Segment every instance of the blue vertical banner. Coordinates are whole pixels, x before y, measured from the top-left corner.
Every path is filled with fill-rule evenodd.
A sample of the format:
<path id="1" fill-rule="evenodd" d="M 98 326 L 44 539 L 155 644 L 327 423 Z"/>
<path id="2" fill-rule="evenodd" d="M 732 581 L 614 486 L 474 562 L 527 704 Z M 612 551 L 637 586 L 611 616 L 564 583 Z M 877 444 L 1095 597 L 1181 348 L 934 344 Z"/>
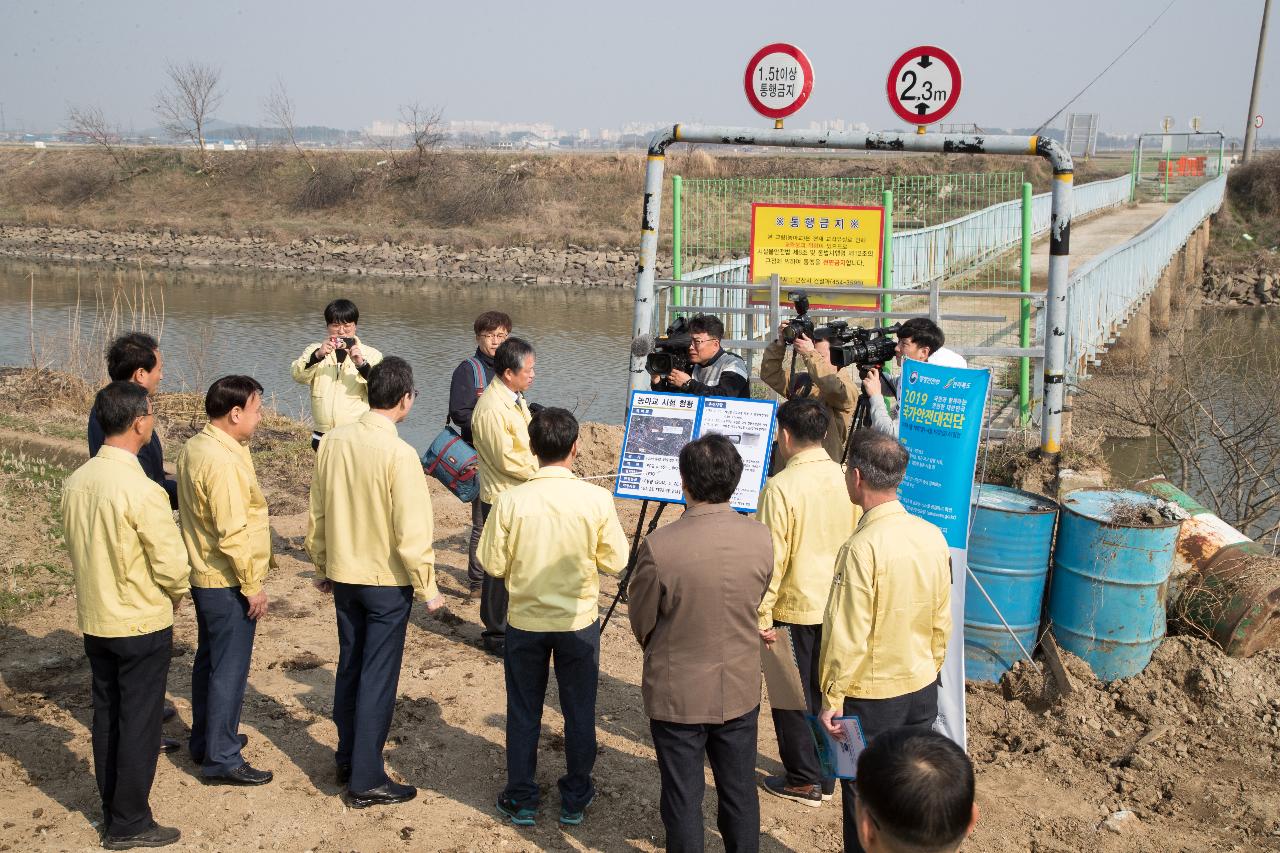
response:
<path id="1" fill-rule="evenodd" d="M 990 379 L 989 370 L 955 368 L 908 360 L 903 365 L 899 393 L 899 437 L 910 453 L 910 461 L 898 497 L 907 511 L 940 527 L 951 550 L 952 570 L 951 608 L 953 627 L 941 676 L 937 729 L 964 748 L 966 744 L 964 685 L 963 620 L 972 491 Z"/>

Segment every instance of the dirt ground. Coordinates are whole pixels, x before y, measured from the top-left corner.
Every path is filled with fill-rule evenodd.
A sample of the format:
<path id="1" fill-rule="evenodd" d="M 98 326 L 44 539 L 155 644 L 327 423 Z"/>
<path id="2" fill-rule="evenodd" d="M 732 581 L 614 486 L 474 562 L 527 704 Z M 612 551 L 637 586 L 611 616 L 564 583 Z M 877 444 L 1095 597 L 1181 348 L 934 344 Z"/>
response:
<path id="1" fill-rule="evenodd" d="M 333 775 L 334 725 L 329 720 L 337 646 L 332 604 L 311 587 L 312 569 L 302 549 L 308 451 L 302 430 L 274 420 L 254 449 L 269 502 L 279 566 L 267 583 L 272 609 L 260 625 L 242 720 L 250 762 L 275 773 L 275 782 L 262 788 L 205 787 L 185 752 L 161 757 L 151 801 L 157 820 L 183 829 L 179 850 L 389 851 L 661 850 L 657 769 L 639 694 L 641 652 L 629 632 L 622 604 L 603 636 L 598 714 L 600 753 L 595 776 L 600 795 L 579 828 L 558 826 L 555 780 L 563 770 L 562 722 L 552 681 L 538 766 L 545 802 L 537 827 L 521 830 L 499 821 L 492 805 L 504 778 L 502 665 L 479 649 L 478 606 L 464 600 L 468 508 L 433 486 L 438 568 L 448 608 L 433 616 L 417 607 L 411 622 L 386 762 L 395 776 L 420 787 L 416 801 L 362 812 L 345 807 Z M 1028 670 L 1005 686 L 968 684 L 970 750 L 977 769 L 981 820 L 966 849 L 978 851 L 1121 851 L 1280 850 L 1280 652 L 1235 661 L 1197 638 L 1168 639 L 1143 675 L 1104 687 L 1077 660 L 1069 659 L 1077 690 L 1065 698 L 1037 671 Z M 0 629 L 0 850 L 85 851 L 98 848 L 98 810 L 90 756 L 88 673 L 69 592 L 14 614 Z M 761 795 L 763 851 L 840 850 L 840 797 L 816 810 Z M 26 427 L 0 382 L 0 451 L 71 455 L 81 414 L 63 395 Z M 181 739 L 190 720 L 190 670 L 195 640 L 194 612 L 189 604 L 178 613 L 168 691 L 180 713 L 165 732 Z M 14 565 L 11 554 L 41 548 L 48 563 L 66 566 L 50 525 L 9 511 L 0 515 L 5 570 Z M 589 425 L 581 473 L 600 474 L 611 468 L 621 438 L 619 429 Z M 160 408 L 170 458 L 189 422 L 180 399 Z M 769 714 L 763 713 L 757 765 L 761 775 L 780 771 Z M 30 470 L 0 466 L 0 484 L 8 497 Z M 723 849 L 714 828 L 714 792 L 707 792 L 708 850 Z M 627 534 L 635 530 L 638 505 L 618 503 Z M 607 608 L 616 585 L 606 580 L 600 605 Z"/>

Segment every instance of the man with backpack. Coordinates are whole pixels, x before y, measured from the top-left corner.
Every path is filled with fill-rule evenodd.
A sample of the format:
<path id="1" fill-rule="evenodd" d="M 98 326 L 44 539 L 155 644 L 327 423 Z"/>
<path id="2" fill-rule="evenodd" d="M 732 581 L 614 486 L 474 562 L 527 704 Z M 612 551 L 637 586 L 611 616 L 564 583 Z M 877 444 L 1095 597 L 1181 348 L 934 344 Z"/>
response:
<path id="1" fill-rule="evenodd" d="M 486 311 L 477 317 L 473 325 L 477 347 L 474 355 L 462 361 L 454 371 L 451 379 L 448 412 L 448 421 L 458 427 L 463 441 L 474 447 L 471 420 L 476 403 L 494 377 L 494 355 L 498 347 L 509 337 L 512 327 L 511 317 L 501 311 Z M 480 596 L 485 573 L 477 558 L 477 549 L 484 523 L 481 513 L 481 503 L 478 498 L 472 502 L 472 523 L 468 552 L 468 569 L 469 599 L 474 600 Z"/>

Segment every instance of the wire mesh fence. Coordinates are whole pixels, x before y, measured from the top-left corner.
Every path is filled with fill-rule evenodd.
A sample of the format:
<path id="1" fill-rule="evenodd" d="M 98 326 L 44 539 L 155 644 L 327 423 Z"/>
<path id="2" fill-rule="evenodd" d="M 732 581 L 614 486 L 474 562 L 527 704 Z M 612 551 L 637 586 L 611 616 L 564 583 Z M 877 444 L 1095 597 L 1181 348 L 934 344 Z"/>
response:
<path id="1" fill-rule="evenodd" d="M 1226 169 L 1223 134 L 1215 133 L 1189 133 L 1145 134 L 1140 136 L 1133 162 L 1133 201 L 1177 202 L 1221 174 Z"/>

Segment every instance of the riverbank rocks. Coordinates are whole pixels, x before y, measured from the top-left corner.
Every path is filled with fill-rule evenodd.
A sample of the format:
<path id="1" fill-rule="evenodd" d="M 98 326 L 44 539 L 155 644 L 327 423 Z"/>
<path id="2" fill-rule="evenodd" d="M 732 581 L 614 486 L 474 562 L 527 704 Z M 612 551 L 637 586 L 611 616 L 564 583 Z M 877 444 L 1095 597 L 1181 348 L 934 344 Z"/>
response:
<path id="1" fill-rule="evenodd" d="M 1280 304 L 1280 259 L 1273 263 L 1256 263 L 1250 266 L 1230 268 L 1220 262 L 1209 260 L 1205 265 L 1201 288 L 1206 303 L 1222 305 L 1265 306 Z"/>
<path id="2" fill-rule="evenodd" d="M 223 267 L 360 276 L 408 278 L 443 278 L 468 281 L 504 281 L 535 285 L 565 285 L 595 287 L 634 287 L 637 253 L 616 248 L 600 250 L 571 245 L 566 248 L 509 246 L 462 250 L 456 247 L 360 241 L 339 236 L 298 239 L 279 244 L 259 237 L 225 238 L 211 235 L 177 234 L 171 229 L 155 232 L 105 232 L 87 229 L 0 225 L 0 256 L 67 261 L 143 264 L 150 266 L 188 268 Z M 660 264 L 656 274 L 663 279 L 671 277 L 671 266 Z"/>

